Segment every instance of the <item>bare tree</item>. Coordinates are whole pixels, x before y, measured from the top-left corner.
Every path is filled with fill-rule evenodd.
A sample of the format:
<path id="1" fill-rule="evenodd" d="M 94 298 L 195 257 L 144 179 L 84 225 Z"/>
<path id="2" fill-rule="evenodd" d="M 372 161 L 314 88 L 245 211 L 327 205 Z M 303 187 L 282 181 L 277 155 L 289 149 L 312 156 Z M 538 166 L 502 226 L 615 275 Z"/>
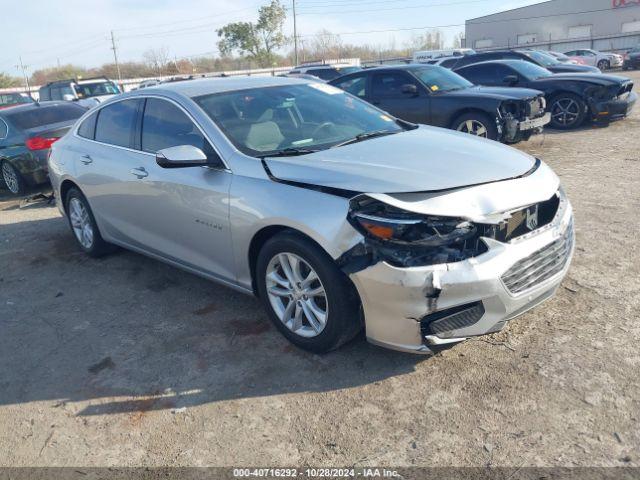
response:
<path id="1" fill-rule="evenodd" d="M 465 45 L 465 41 L 464 32 L 459 32 L 454 36 L 452 44 L 453 48 L 463 48 Z"/>
<path id="2" fill-rule="evenodd" d="M 157 49 L 150 49 L 144 52 L 143 57 L 148 67 L 161 76 L 167 71 L 167 68 L 170 61 L 169 52 L 166 47 L 162 47 Z"/>
<path id="3" fill-rule="evenodd" d="M 342 40 L 340 36 L 324 29 L 317 33 L 305 47 L 309 56 L 314 59 L 329 59 L 340 58 L 342 51 Z"/>
<path id="4" fill-rule="evenodd" d="M 439 50 L 443 48 L 444 44 L 444 34 L 438 29 L 431 29 L 422 34 L 413 34 L 406 44 L 406 48 L 411 51 L 420 50 Z"/>

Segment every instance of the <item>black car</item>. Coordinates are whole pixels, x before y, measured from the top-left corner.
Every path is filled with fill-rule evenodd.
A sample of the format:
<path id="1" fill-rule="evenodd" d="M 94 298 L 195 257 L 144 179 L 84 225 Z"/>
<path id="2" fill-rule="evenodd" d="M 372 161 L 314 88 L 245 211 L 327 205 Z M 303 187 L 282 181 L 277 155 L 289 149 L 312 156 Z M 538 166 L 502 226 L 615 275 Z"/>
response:
<path id="1" fill-rule="evenodd" d="M 66 133 L 80 116 L 85 113 L 86 109 L 76 104 L 67 102 L 40 102 L 0 110 L 0 169 L 4 183 L 10 192 L 17 195 L 24 193 L 27 186 L 32 186 L 48 182 L 47 163 L 47 155 L 52 144 Z"/>
<path id="2" fill-rule="evenodd" d="M 554 73 L 600 73 L 600 70 L 596 67 L 585 65 L 580 65 L 560 62 L 557 58 L 544 52 L 536 50 L 499 50 L 495 51 L 478 53 L 461 57 L 455 62 L 448 62 L 442 66 L 455 70 L 472 64 L 496 60 L 523 60 L 542 67 Z"/>
<path id="3" fill-rule="evenodd" d="M 18 105 L 26 104 L 30 103 L 34 103 L 34 101 L 29 95 L 22 93 L 17 93 L 12 92 L 8 93 L 0 93 L 0 109 L 2 109 Z"/>
<path id="4" fill-rule="evenodd" d="M 629 51 L 625 57 L 623 65 L 623 70 L 627 70 L 636 69 L 640 68 L 640 46 L 638 46 Z"/>
<path id="5" fill-rule="evenodd" d="M 544 92 L 547 100 L 547 109 L 551 114 L 551 126 L 560 129 L 569 129 L 579 127 L 585 120 L 590 119 L 605 123 L 609 121 L 627 116 L 637 100 L 637 94 L 633 91 L 633 82 L 626 77 L 598 74 L 554 74 L 547 70 L 529 62 L 518 60 L 504 60 L 479 63 L 456 69 L 457 73 L 474 83 L 481 85 L 494 86 L 498 85 L 531 88 Z"/>
<path id="6" fill-rule="evenodd" d="M 542 92 L 526 89 L 494 88 L 478 87 L 448 69 L 437 66 L 413 64 L 407 65 L 372 68 L 340 77 L 329 83 L 369 102 L 396 117 L 411 122 L 453 129 L 495 140 L 511 143 L 526 139 L 549 122 L 549 116 L 545 114 L 545 104 Z"/>

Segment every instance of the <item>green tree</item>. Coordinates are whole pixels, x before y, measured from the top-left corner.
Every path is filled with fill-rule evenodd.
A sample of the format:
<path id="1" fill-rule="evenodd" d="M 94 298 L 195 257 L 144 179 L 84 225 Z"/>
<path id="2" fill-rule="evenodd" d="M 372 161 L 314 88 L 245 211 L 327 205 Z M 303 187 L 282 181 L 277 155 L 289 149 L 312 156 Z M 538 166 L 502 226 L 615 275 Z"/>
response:
<path id="1" fill-rule="evenodd" d="M 283 27 L 286 16 L 286 10 L 279 0 L 272 0 L 270 4 L 259 8 L 257 23 L 247 22 L 237 22 L 228 24 L 217 31 L 219 38 L 218 47 L 222 55 L 229 56 L 237 51 L 262 67 L 271 67 L 276 60 L 275 51 L 287 43 L 287 39 L 283 32 Z"/>
<path id="2" fill-rule="evenodd" d="M 1 72 L 0 73 L 0 88 L 4 88 L 19 87 L 23 85 L 23 81 L 21 79 L 7 75 Z"/>

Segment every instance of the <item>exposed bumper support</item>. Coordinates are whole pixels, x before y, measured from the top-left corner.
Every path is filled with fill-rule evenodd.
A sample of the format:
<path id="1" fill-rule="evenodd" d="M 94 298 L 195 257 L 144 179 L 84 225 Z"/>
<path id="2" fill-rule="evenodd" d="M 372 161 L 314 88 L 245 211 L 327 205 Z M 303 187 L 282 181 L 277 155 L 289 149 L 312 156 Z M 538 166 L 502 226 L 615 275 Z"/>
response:
<path id="1" fill-rule="evenodd" d="M 502 243 L 489 239 L 484 240 L 489 249 L 486 253 L 462 262 L 424 267 L 399 268 L 380 262 L 350 275 L 360 295 L 365 315 L 367 337 L 370 342 L 400 351 L 428 354 L 432 352 L 428 346 L 457 342 L 469 337 L 495 332 L 503 328 L 507 321 L 520 315 L 552 296 L 568 270 L 573 252 L 573 243 L 569 249 L 563 268 L 557 273 L 517 294 L 512 294 L 501 280 L 502 275 L 518 262 L 527 258 L 555 242 L 564 235 L 573 235 L 572 224 L 572 208 L 566 200 L 552 223 L 530 234 L 520 237 L 509 243 Z M 485 312 L 477 322 L 456 331 L 444 338 L 433 335 L 423 336 L 421 320 L 429 314 L 446 309 L 478 301 L 482 302 Z"/>

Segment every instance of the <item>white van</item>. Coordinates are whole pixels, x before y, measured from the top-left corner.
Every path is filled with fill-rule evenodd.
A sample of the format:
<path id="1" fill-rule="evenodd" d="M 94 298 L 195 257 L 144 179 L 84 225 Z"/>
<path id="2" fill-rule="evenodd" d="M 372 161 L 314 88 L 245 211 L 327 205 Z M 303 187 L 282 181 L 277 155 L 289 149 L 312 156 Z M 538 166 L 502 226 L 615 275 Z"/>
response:
<path id="1" fill-rule="evenodd" d="M 471 55 L 476 53 L 473 49 L 467 48 L 458 48 L 454 49 L 442 50 L 420 51 L 414 52 L 413 57 L 413 63 L 425 63 L 431 60 L 437 59 L 441 57 L 451 57 L 458 56 Z"/>

